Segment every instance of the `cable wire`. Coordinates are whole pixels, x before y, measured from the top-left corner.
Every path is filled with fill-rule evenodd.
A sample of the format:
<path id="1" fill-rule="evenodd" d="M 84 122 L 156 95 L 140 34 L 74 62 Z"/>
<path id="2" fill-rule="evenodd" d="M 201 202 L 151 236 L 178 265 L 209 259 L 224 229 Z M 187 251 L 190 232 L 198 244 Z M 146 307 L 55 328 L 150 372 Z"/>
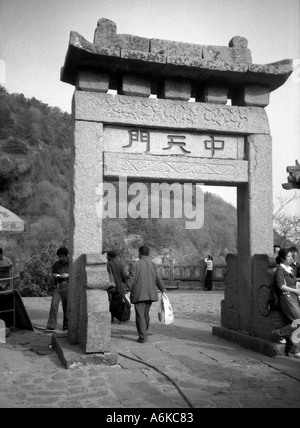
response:
<path id="1" fill-rule="evenodd" d="M 192 408 L 194 407 L 187 397 L 186 396 L 181 390 L 180 388 L 175 381 L 166 374 L 156 367 L 146 362 L 141 359 L 136 359 L 128 356 L 119 352 L 118 353 L 118 354 L 133 361 L 135 361 L 146 365 L 151 368 L 155 370 L 159 373 L 164 376 L 173 384 L 180 394 L 184 399 L 191 409 Z"/>

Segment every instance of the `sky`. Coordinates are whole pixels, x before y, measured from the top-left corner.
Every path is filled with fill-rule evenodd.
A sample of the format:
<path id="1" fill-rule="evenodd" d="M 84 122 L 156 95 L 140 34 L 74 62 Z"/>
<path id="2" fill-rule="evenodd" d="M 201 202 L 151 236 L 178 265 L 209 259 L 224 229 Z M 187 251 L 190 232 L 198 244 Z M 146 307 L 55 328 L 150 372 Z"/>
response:
<path id="1" fill-rule="evenodd" d="M 295 70 L 283 86 L 271 93 L 269 106 L 265 108 L 268 116 L 273 143 L 273 196 L 274 208 L 279 206 L 280 198 L 286 199 L 299 191 L 285 191 L 281 185 L 287 181 L 286 166 L 295 165 L 296 158 L 300 161 L 300 0 L 294 0 L 83 0 L 0 0 L 0 83 L 10 93 L 22 93 L 28 98 L 34 97 L 51 106 L 56 106 L 64 111 L 71 112 L 71 101 L 74 90 L 73 86 L 60 81 L 60 70 L 63 65 L 69 42 L 70 31 L 75 31 L 92 43 L 98 18 L 108 18 L 116 23 L 118 33 L 207 45 L 220 45 L 227 46 L 232 37 L 239 35 L 247 38 L 254 64 L 266 64 L 287 59 L 294 59 Z M 218 194 L 236 207 L 236 188 L 223 188 L 207 187 L 204 189 Z M 292 215 L 300 212 L 300 199 L 286 206 Z"/>

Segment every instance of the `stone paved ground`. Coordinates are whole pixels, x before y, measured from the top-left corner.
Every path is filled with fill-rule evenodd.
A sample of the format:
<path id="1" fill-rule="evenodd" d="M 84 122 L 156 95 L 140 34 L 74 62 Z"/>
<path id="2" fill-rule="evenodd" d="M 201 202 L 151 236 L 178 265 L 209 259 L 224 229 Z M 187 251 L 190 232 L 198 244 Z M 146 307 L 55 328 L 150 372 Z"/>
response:
<path id="1" fill-rule="evenodd" d="M 157 320 L 157 302 L 152 305 L 149 343 L 138 345 L 133 313 L 130 322 L 112 325 L 112 347 L 119 353 L 118 364 L 114 366 L 77 364 L 67 370 L 63 368 L 56 352 L 51 347 L 51 334 L 36 329 L 35 332 L 19 331 L 12 333 L 5 344 L 0 344 L 0 408 L 81 408 L 103 408 L 108 416 L 115 410 L 119 411 L 131 409 L 164 409 L 173 412 L 177 409 L 222 408 L 300 408 L 300 361 L 285 357 L 270 358 L 221 339 L 211 334 L 212 326 L 220 324 L 220 302 L 223 297 L 223 291 L 169 290 L 168 294 L 175 313 L 175 323 L 170 326 L 164 326 Z M 23 298 L 24 303 L 33 324 L 38 326 L 46 324 L 51 297 L 45 298 Z M 59 327 L 62 321 L 60 308 Z"/>

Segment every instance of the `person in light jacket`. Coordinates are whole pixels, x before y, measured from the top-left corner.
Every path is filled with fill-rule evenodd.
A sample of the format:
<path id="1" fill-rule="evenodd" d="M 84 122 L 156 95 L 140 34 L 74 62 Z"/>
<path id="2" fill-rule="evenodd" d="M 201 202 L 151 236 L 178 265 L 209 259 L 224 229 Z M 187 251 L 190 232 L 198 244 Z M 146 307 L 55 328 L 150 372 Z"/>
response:
<path id="1" fill-rule="evenodd" d="M 137 341 L 142 344 L 148 340 L 148 331 L 150 323 L 149 311 L 153 301 L 158 301 L 158 295 L 157 288 L 163 293 L 165 290 L 164 284 L 159 274 L 157 265 L 149 258 L 150 249 L 146 246 L 139 247 L 139 260 L 132 265 L 126 285 L 130 291 L 130 302 L 135 305 L 136 322 L 136 326 L 139 337 Z"/>

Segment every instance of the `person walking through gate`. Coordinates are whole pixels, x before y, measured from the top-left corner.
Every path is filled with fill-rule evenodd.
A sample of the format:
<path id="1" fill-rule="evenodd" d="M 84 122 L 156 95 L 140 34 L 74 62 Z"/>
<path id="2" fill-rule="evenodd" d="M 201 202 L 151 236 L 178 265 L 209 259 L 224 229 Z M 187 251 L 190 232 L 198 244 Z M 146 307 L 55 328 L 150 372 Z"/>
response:
<path id="1" fill-rule="evenodd" d="M 296 287 L 298 285 L 291 265 L 293 261 L 293 257 L 291 251 L 287 249 L 281 249 L 278 254 L 276 261 L 279 266 L 276 270 L 275 275 L 275 284 L 277 291 L 280 309 L 290 322 L 291 323 L 279 329 L 273 330 L 272 333 L 273 339 L 282 344 L 286 343 L 286 352 L 291 354 L 295 357 L 300 359 L 300 344 L 294 343 L 291 338 L 292 335 L 295 330 L 300 327 L 300 306 L 298 298 L 300 295 L 300 289 Z"/>
<path id="2" fill-rule="evenodd" d="M 139 247 L 139 260 L 132 265 L 127 282 L 127 286 L 130 292 L 130 302 L 135 305 L 136 322 L 136 326 L 139 337 L 136 342 L 143 343 L 148 341 L 148 331 L 150 323 L 149 311 L 153 301 L 158 301 L 158 295 L 157 288 L 163 293 L 165 290 L 164 284 L 159 274 L 157 265 L 149 258 L 150 249 L 146 246 Z"/>
<path id="3" fill-rule="evenodd" d="M 68 294 L 69 272 L 69 266 L 68 249 L 64 247 L 60 247 L 57 251 L 57 255 L 59 260 L 55 262 L 52 266 L 52 271 L 54 278 L 54 287 L 49 315 L 47 323 L 47 330 L 55 331 L 57 324 L 57 318 L 59 306 L 60 301 L 62 301 L 63 315 L 63 329 L 64 331 L 68 330 Z"/>
<path id="4" fill-rule="evenodd" d="M 206 270 L 205 285 L 204 290 L 207 291 L 211 291 L 212 289 L 213 284 L 212 279 L 213 261 L 213 257 L 210 255 L 208 255 L 206 259 L 204 261 L 206 264 Z"/>
<path id="5" fill-rule="evenodd" d="M 113 285 L 107 289 L 109 304 L 116 298 L 120 295 L 125 295 L 125 286 L 127 279 L 127 275 L 126 275 L 123 267 L 120 262 L 116 260 L 117 254 L 113 251 L 107 251 L 107 270 L 109 274 L 110 279 Z M 111 322 L 114 323 L 114 317 L 111 313 Z"/>

